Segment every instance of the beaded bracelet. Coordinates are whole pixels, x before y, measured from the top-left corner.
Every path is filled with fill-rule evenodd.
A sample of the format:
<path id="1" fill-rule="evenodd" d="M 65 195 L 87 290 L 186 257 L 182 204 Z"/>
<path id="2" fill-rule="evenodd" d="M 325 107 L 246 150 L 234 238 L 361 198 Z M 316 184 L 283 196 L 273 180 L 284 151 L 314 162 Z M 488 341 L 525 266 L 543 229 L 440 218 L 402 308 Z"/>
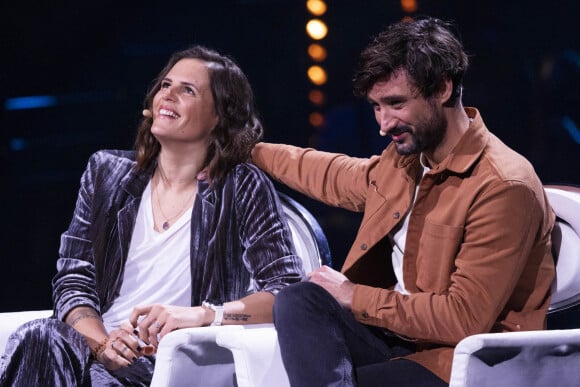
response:
<path id="1" fill-rule="evenodd" d="M 103 353 L 106 348 L 107 343 L 108 345 L 109 339 L 110 338 L 106 337 L 94 348 L 93 353 L 93 355 L 95 359 L 98 359 L 98 355 L 99 356 Z"/>

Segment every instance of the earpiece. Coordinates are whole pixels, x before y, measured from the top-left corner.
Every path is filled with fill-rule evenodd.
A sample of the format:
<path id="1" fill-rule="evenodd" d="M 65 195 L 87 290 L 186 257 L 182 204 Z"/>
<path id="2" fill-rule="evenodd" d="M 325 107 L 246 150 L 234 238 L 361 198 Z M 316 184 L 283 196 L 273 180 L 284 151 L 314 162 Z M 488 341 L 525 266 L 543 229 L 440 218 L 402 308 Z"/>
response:
<path id="1" fill-rule="evenodd" d="M 152 114 L 151 110 L 147 109 L 145 109 L 142 111 L 142 115 L 146 117 L 150 117 L 151 119 L 152 115 Z"/>

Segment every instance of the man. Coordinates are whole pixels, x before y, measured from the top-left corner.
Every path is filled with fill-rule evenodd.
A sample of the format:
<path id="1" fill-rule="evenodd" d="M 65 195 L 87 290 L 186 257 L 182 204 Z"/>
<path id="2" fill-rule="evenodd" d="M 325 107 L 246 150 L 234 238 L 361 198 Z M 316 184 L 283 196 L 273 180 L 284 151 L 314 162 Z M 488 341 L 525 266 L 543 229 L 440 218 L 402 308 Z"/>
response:
<path id="1" fill-rule="evenodd" d="M 253 153 L 254 162 L 278 181 L 327 204 L 365 213 L 351 250 L 340 273 L 326 266 L 310 273 L 309 281 L 295 284 L 278 293 L 273 311 L 283 358 L 292 386 L 441 386 L 448 385 L 454 346 L 465 337 L 477 333 L 544 329 L 554 271 L 550 234 L 555 219 L 533 166 L 489 132 L 476 108 L 463 108 L 461 100 L 462 79 L 469 63 L 462 46 L 441 20 L 429 18 L 411 22 L 400 22 L 386 29 L 362 52 L 360 66 L 354 78 L 355 93 L 370 100 L 382 135 L 392 140 L 381 155 L 364 159 L 277 144 L 258 144 Z"/>

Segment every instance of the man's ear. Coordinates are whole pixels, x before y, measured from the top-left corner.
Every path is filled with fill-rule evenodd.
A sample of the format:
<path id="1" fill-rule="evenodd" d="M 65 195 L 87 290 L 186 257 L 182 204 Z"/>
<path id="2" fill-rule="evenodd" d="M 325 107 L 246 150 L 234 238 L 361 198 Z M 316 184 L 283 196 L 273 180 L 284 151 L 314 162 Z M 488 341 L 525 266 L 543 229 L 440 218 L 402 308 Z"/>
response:
<path id="1" fill-rule="evenodd" d="M 439 91 L 437 95 L 437 97 L 442 105 L 445 106 L 450 106 L 450 100 L 453 94 L 453 83 L 450 79 L 446 79 L 441 82 L 441 83 Z"/>

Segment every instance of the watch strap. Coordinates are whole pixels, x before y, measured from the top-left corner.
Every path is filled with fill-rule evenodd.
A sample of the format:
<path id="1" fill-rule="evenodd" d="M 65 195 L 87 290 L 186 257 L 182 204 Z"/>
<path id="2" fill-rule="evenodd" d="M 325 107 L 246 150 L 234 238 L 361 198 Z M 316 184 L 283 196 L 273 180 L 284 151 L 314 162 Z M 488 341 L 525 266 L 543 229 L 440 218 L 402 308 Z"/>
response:
<path id="1" fill-rule="evenodd" d="M 221 326 L 223 320 L 224 308 L 222 304 L 213 304 L 207 301 L 203 301 L 202 306 L 203 307 L 208 308 L 214 311 L 215 315 L 214 314 L 214 319 L 210 326 Z"/>

